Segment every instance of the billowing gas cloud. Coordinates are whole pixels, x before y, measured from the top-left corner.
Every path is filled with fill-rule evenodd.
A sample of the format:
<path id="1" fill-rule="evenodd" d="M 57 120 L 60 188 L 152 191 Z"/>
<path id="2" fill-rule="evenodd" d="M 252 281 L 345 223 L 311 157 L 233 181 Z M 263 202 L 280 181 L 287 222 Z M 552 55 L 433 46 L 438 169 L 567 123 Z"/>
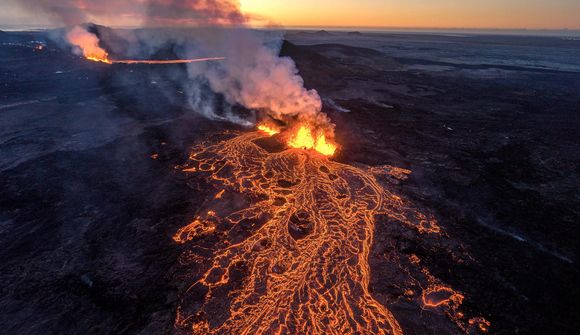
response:
<path id="1" fill-rule="evenodd" d="M 238 103 L 250 109 L 267 110 L 274 118 L 283 119 L 288 116 L 295 116 L 304 120 L 316 121 L 317 124 L 326 119 L 320 112 L 321 108 L 321 100 L 316 91 L 305 89 L 303 79 L 299 76 L 294 62 L 289 58 L 280 58 L 272 48 L 266 46 L 256 33 L 246 30 L 237 30 L 229 32 L 232 38 L 228 42 L 228 47 L 223 50 L 227 59 L 223 66 L 211 67 L 203 74 L 208 80 L 212 89 L 223 94 L 230 103 Z M 190 67 L 190 74 L 196 74 L 197 67 Z"/>
<path id="2" fill-rule="evenodd" d="M 138 19 L 142 27 L 177 27 L 190 26 L 204 29 L 196 29 L 194 38 L 177 37 L 163 32 L 151 33 L 147 37 L 131 38 L 147 45 L 152 49 L 167 42 L 175 43 L 182 46 L 180 56 L 190 58 L 220 56 L 226 56 L 226 61 L 208 65 L 193 64 L 187 67 L 191 82 L 189 86 L 190 100 L 194 109 L 201 110 L 205 116 L 217 115 L 211 112 L 212 105 L 200 87 L 208 86 L 215 92 L 223 95 L 226 101 L 232 105 L 239 104 L 249 109 L 265 112 L 277 119 L 288 120 L 300 120 L 327 131 L 327 135 L 332 136 L 332 128 L 326 116 L 321 111 L 321 99 L 316 91 L 306 89 L 294 63 L 291 59 L 278 57 L 279 48 L 266 44 L 265 36 L 246 27 L 247 17 L 241 13 L 239 3 L 233 0 L 23 0 L 29 7 L 43 10 L 66 25 L 75 25 L 92 20 L 96 21 L 100 18 L 129 17 Z M 69 34 L 69 41 L 74 44 L 70 37 L 82 35 L 78 27 Z M 231 116 L 231 121 L 240 121 Z"/>
<path id="3" fill-rule="evenodd" d="M 226 57 L 225 61 L 217 63 L 205 64 L 198 64 L 188 67 L 188 73 L 192 81 L 205 81 L 213 91 L 222 94 L 226 101 L 232 105 L 239 104 L 249 109 L 262 111 L 277 119 L 287 121 L 298 120 L 310 123 L 312 126 L 322 128 L 328 132 L 328 136 L 332 136 L 332 128 L 326 115 L 320 112 L 322 107 L 321 99 L 315 90 L 307 90 L 294 62 L 289 57 L 278 57 L 281 45 L 281 35 L 274 36 L 242 28 L 228 29 L 215 28 L 207 30 L 202 35 L 196 37 L 190 48 L 181 55 L 188 58 L 207 57 L 217 55 Z M 203 106 L 206 102 L 202 100 L 191 99 L 194 106 Z"/>

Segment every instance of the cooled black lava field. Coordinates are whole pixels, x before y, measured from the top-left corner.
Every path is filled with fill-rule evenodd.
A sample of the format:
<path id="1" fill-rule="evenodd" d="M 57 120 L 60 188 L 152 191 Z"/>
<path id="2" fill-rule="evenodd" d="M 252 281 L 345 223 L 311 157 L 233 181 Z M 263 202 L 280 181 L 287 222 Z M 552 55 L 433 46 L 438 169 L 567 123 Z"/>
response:
<path id="1" fill-rule="evenodd" d="M 481 329 L 469 326 L 468 320 L 488 320 L 490 334 L 578 334 L 580 290 L 580 145 L 580 40 L 551 37 L 292 31 L 287 33 L 280 54 L 294 59 L 307 87 L 318 91 L 324 101 L 324 110 L 335 124 L 340 151 L 331 160 L 365 171 L 389 165 L 388 172 L 377 182 L 412 203 L 417 211 L 433 216 L 440 230 L 436 236 L 416 232 L 378 215 L 369 252 L 370 295 L 393 314 L 405 334 L 447 334 L 480 333 Z M 184 268 L 180 261 L 189 247 L 175 243 L 175 234 L 211 205 L 216 190 L 206 176 L 185 173 L 193 147 L 205 141 L 221 141 L 225 133 L 243 134 L 256 129 L 204 117 L 204 112 L 190 108 L 188 88 L 180 85 L 186 78 L 186 65 L 109 65 L 86 61 L 61 48 L 45 32 L 0 32 L 0 334 L 161 334 L 186 332 L 175 325 L 178 306 L 183 306 L 184 292 L 205 265 Z M 406 259 L 420 259 L 422 269 L 464 298 L 455 311 L 419 306 L 420 292 L 409 292 L 398 284 L 406 281 Z M 203 310 L 215 324 L 228 318 L 217 291 L 216 302 L 204 303 L 193 296 L 187 305 L 193 311 Z M 194 241 L 195 245 L 209 251 L 221 238 L 210 234 Z M 229 232 L 229 239 L 243 239 L 254 227 L 249 223 Z M 225 101 L 216 98 L 214 107 L 218 112 L 230 110 Z M 300 221 L 291 236 L 308 233 Z M 251 112 L 234 106 L 233 112 L 245 117 Z M 244 268 L 232 280 L 243 281 Z M 394 170 L 411 172 L 398 178 Z M 260 144 L 272 152 L 271 143 Z M 468 327 L 460 329 L 458 317 Z"/>

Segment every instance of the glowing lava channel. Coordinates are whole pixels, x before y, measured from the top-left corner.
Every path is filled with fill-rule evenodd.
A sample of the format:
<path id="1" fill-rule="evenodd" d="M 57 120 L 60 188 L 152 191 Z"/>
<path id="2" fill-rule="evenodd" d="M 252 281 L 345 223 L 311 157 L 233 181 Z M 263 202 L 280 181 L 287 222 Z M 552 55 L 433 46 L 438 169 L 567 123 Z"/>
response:
<path id="1" fill-rule="evenodd" d="M 185 60 L 109 60 L 110 64 L 147 64 L 151 65 L 158 64 L 181 64 L 212 61 L 225 60 L 225 57 L 210 57 L 208 58 L 189 59 Z"/>
<path id="2" fill-rule="evenodd" d="M 104 58 L 92 56 L 86 56 L 85 59 L 96 62 L 100 62 L 108 64 L 126 64 L 130 65 L 139 64 L 158 65 L 177 64 L 183 64 L 201 62 L 214 61 L 225 60 L 225 57 L 214 57 L 193 59 L 179 60 L 112 60 L 107 57 Z"/>
<path id="3" fill-rule="evenodd" d="M 256 141 L 269 135 L 271 129 L 264 128 L 259 131 L 240 135 L 215 143 L 205 143 L 195 147 L 184 170 L 202 174 L 216 189 L 216 193 L 191 223 L 178 231 L 174 237 L 175 242 L 188 246 L 180 259 L 181 264 L 196 270 L 189 288 L 182 296 L 175 323 L 178 328 L 197 335 L 226 334 L 402 334 L 402 329 L 392 313 L 371 294 L 369 287 L 371 269 L 368 260 L 373 240 L 376 216 L 382 214 L 397 222 L 410 226 L 420 232 L 427 227 L 438 228 L 436 221 L 413 209 L 399 197 L 384 189 L 375 178 L 378 168 L 365 169 L 339 163 L 308 150 L 289 150 L 271 153 L 259 146 Z M 301 128 L 292 141 L 298 147 L 315 147 L 325 144 Z M 199 240 L 208 235 L 211 255 Z"/>

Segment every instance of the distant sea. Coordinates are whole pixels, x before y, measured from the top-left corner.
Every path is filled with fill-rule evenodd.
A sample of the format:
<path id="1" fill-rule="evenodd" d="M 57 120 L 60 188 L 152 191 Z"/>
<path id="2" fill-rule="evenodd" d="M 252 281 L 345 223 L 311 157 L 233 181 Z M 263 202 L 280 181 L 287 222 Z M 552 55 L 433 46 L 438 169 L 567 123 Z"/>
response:
<path id="1" fill-rule="evenodd" d="M 569 37 L 575 40 L 580 39 L 580 29 L 539 30 L 529 29 L 471 29 L 459 28 L 455 29 L 449 28 L 442 29 L 436 28 L 395 28 L 349 27 L 334 27 L 312 26 L 288 26 L 282 28 L 285 30 L 302 30 L 315 31 L 323 30 L 330 31 L 342 31 L 349 32 L 353 31 L 366 32 L 388 33 L 429 34 L 447 36 L 473 35 L 477 34 L 486 35 L 509 35 L 526 36 Z M 0 23 L 0 30 L 7 31 L 13 31 L 40 30 L 56 28 L 36 25 L 4 25 Z M 121 28 L 131 28 L 129 27 L 118 27 Z M 267 31 L 272 28 L 266 28 Z"/>
<path id="2" fill-rule="evenodd" d="M 452 29 L 424 28 L 380 28 L 358 27 L 300 27 L 284 27 L 288 30 L 313 30 L 317 31 L 321 30 L 332 31 L 345 31 L 349 32 L 353 31 L 386 33 L 390 32 L 394 33 L 425 34 L 430 34 L 447 36 L 468 35 L 482 34 L 491 35 L 508 35 L 531 36 L 575 37 L 580 38 L 580 29 L 541 30 L 523 29 L 466 29 L 462 28 Z"/>
<path id="3" fill-rule="evenodd" d="M 50 29 L 53 27 L 46 27 L 35 25 L 9 25 L 1 24 L 0 22 L 0 30 L 9 32 L 10 31 L 24 31 L 41 30 Z"/>

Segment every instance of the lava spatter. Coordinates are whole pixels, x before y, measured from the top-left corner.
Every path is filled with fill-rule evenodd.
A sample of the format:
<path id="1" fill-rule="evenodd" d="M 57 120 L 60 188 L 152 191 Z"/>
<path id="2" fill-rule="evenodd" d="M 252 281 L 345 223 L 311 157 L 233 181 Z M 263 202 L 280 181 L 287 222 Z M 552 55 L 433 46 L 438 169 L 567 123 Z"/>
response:
<path id="1" fill-rule="evenodd" d="M 203 271 L 193 275 L 192 284 L 182 298 L 176 318 L 176 327 L 190 334 L 402 334 L 402 328 L 392 313 L 369 292 L 370 270 L 368 260 L 374 232 L 375 216 L 382 214 L 421 233 L 437 233 L 439 229 L 434 219 L 415 210 L 405 201 L 381 186 L 375 175 L 387 173 L 385 169 L 364 169 L 332 161 L 315 151 L 291 148 L 281 152 L 268 152 L 255 142 L 270 135 L 265 130 L 235 136 L 213 143 L 205 143 L 194 148 L 190 161 L 182 170 L 202 174 L 219 192 L 220 197 L 212 196 L 203 212 L 174 236 L 176 242 L 192 246 L 182 256 L 182 263 L 200 263 L 199 250 L 212 260 L 201 265 Z M 208 255 L 206 249 L 194 242 L 209 234 L 215 234 L 214 251 Z"/>

